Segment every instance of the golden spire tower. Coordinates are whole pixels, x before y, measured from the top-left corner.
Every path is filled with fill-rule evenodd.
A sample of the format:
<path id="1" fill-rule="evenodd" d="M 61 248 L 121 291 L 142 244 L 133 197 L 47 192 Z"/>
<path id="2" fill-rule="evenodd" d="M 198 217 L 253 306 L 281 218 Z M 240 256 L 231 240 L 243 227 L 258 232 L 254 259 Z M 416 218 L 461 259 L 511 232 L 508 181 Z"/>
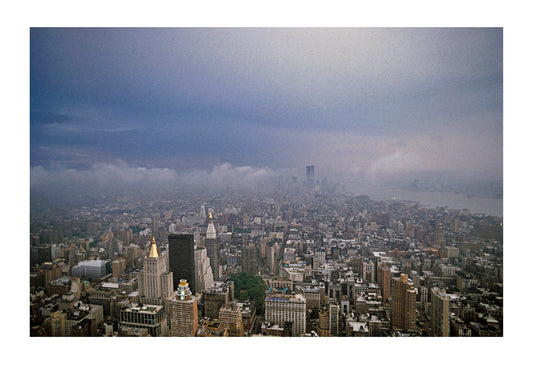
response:
<path id="1" fill-rule="evenodd" d="M 157 258 L 159 255 L 157 247 L 155 240 L 155 237 L 153 237 L 153 238 L 149 255 L 150 258 Z"/>
<path id="2" fill-rule="evenodd" d="M 169 271 L 168 264 L 168 255 L 164 253 L 160 254 L 155 241 L 155 237 L 153 237 L 150 249 L 149 255 L 144 258 L 143 263 L 143 268 L 138 277 L 139 298 L 140 304 L 164 305 L 164 301 L 170 299 L 173 295 L 173 274 Z"/>

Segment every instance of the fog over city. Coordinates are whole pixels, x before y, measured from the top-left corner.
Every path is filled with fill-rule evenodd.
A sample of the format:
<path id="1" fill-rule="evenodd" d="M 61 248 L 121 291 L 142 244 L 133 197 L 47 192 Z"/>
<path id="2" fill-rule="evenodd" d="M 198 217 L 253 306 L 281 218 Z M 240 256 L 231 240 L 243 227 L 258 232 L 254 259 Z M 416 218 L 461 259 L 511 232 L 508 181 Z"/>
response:
<path id="1" fill-rule="evenodd" d="M 28 249 L 5 270 L 6 304 L 10 306 L 8 368 L 48 375 L 66 368 L 83 377 L 98 371 L 141 374 L 198 372 L 202 375 L 267 374 L 329 375 L 348 371 L 376 375 L 415 368 L 436 375 L 503 375 L 511 364 L 521 371 L 528 354 L 523 342 L 532 331 L 526 320 L 530 303 L 522 294 L 529 275 L 527 188 L 528 114 L 530 11 L 520 3 L 462 2 L 232 2 L 93 2 L 81 5 L 54 1 L 6 4 L 4 21 L 5 127 L 6 208 L 3 227 L 8 242 L 29 242 Z M 159 337 L 155 359 L 137 345 L 141 337 Z M 505 169 L 505 220 L 503 200 Z"/>
<path id="2" fill-rule="evenodd" d="M 38 187 L 38 193 L 47 192 L 51 195 L 64 188 L 65 194 L 72 192 L 94 195 L 100 193 L 104 194 L 137 193 L 157 194 L 181 190 L 186 191 L 206 189 L 215 190 L 256 190 L 261 191 L 267 184 L 271 190 L 275 172 L 269 168 L 254 168 L 247 166 L 234 166 L 227 163 L 215 166 L 209 170 L 203 170 L 197 169 L 180 172 L 167 168 L 147 168 L 129 165 L 121 161 L 110 163 L 98 163 L 85 170 L 58 168 L 54 170 L 47 170 L 40 166 L 31 168 L 32 186 Z"/>
<path id="3" fill-rule="evenodd" d="M 317 175 L 356 193 L 401 177 L 409 183 L 426 175 L 467 176 L 501 183 L 503 166 L 502 29 L 287 28 L 59 29 L 32 28 L 30 34 L 30 111 L 30 172 L 32 196 L 76 188 L 95 193 L 128 189 L 135 191 L 177 188 L 265 188 L 281 177 L 302 179 L 305 165 L 317 165 Z"/>

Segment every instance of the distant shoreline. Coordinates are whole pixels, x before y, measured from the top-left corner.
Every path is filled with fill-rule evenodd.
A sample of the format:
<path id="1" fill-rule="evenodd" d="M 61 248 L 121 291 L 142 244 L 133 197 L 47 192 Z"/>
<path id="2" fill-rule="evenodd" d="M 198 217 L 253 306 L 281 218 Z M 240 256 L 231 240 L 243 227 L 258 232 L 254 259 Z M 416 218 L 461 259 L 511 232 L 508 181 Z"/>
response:
<path id="1" fill-rule="evenodd" d="M 503 218 L 503 198 L 487 198 L 469 197 L 465 194 L 447 193 L 423 191 L 412 191 L 399 189 L 395 189 L 388 187 L 380 187 L 370 190 L 373 194 L 364 194 L 375 200 L 388 200 L 395 198 L 399 200 L 417 202 L 424 206 L 435 207 L 446 207 L 450 209 L 468 209 L 473 214 L 483 214 L 491 216 L 495 216 Z"/>

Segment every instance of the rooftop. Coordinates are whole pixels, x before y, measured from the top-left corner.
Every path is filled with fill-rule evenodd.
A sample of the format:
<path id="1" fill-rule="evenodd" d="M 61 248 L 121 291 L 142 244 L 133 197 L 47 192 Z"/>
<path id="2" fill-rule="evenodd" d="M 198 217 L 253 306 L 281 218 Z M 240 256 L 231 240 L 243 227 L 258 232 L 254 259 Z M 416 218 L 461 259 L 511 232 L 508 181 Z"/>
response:
<path id="1" fill-rule="evenodd" d="M 131 311 L 143 313 L 148 313 L 152 314 L 157 312 L 163 309 L 163 306 L 151 305 L 146 305 L 140 306 L 136 305 L 132 305 L 132 306 L 125 309 L 127 311 Z"/>

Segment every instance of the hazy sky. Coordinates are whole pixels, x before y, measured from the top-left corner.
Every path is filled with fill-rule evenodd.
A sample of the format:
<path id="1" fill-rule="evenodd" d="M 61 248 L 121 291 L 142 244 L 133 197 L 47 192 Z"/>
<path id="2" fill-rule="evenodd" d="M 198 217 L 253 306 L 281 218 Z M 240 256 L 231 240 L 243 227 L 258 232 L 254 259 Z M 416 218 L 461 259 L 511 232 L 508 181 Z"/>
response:
<path id="1" fill-rule="evenodd" d="M 313 164 L 318 177 L 376 177 L 391 173 L 419 171 L 476 171 L 502 179 L 503 159 L 503 29 L 468 28 L 464 29 L 281 28 L 67 29 L 34 29 L 30 33 L 30 147 L 31 181 L 33 186 L 47 180 L 110 177 L 121 177 L 125 183 L 149 179 L 217 179 L 221 181 L 271 176 L 284 172 L 305 174 L 305 165 Z"/>

